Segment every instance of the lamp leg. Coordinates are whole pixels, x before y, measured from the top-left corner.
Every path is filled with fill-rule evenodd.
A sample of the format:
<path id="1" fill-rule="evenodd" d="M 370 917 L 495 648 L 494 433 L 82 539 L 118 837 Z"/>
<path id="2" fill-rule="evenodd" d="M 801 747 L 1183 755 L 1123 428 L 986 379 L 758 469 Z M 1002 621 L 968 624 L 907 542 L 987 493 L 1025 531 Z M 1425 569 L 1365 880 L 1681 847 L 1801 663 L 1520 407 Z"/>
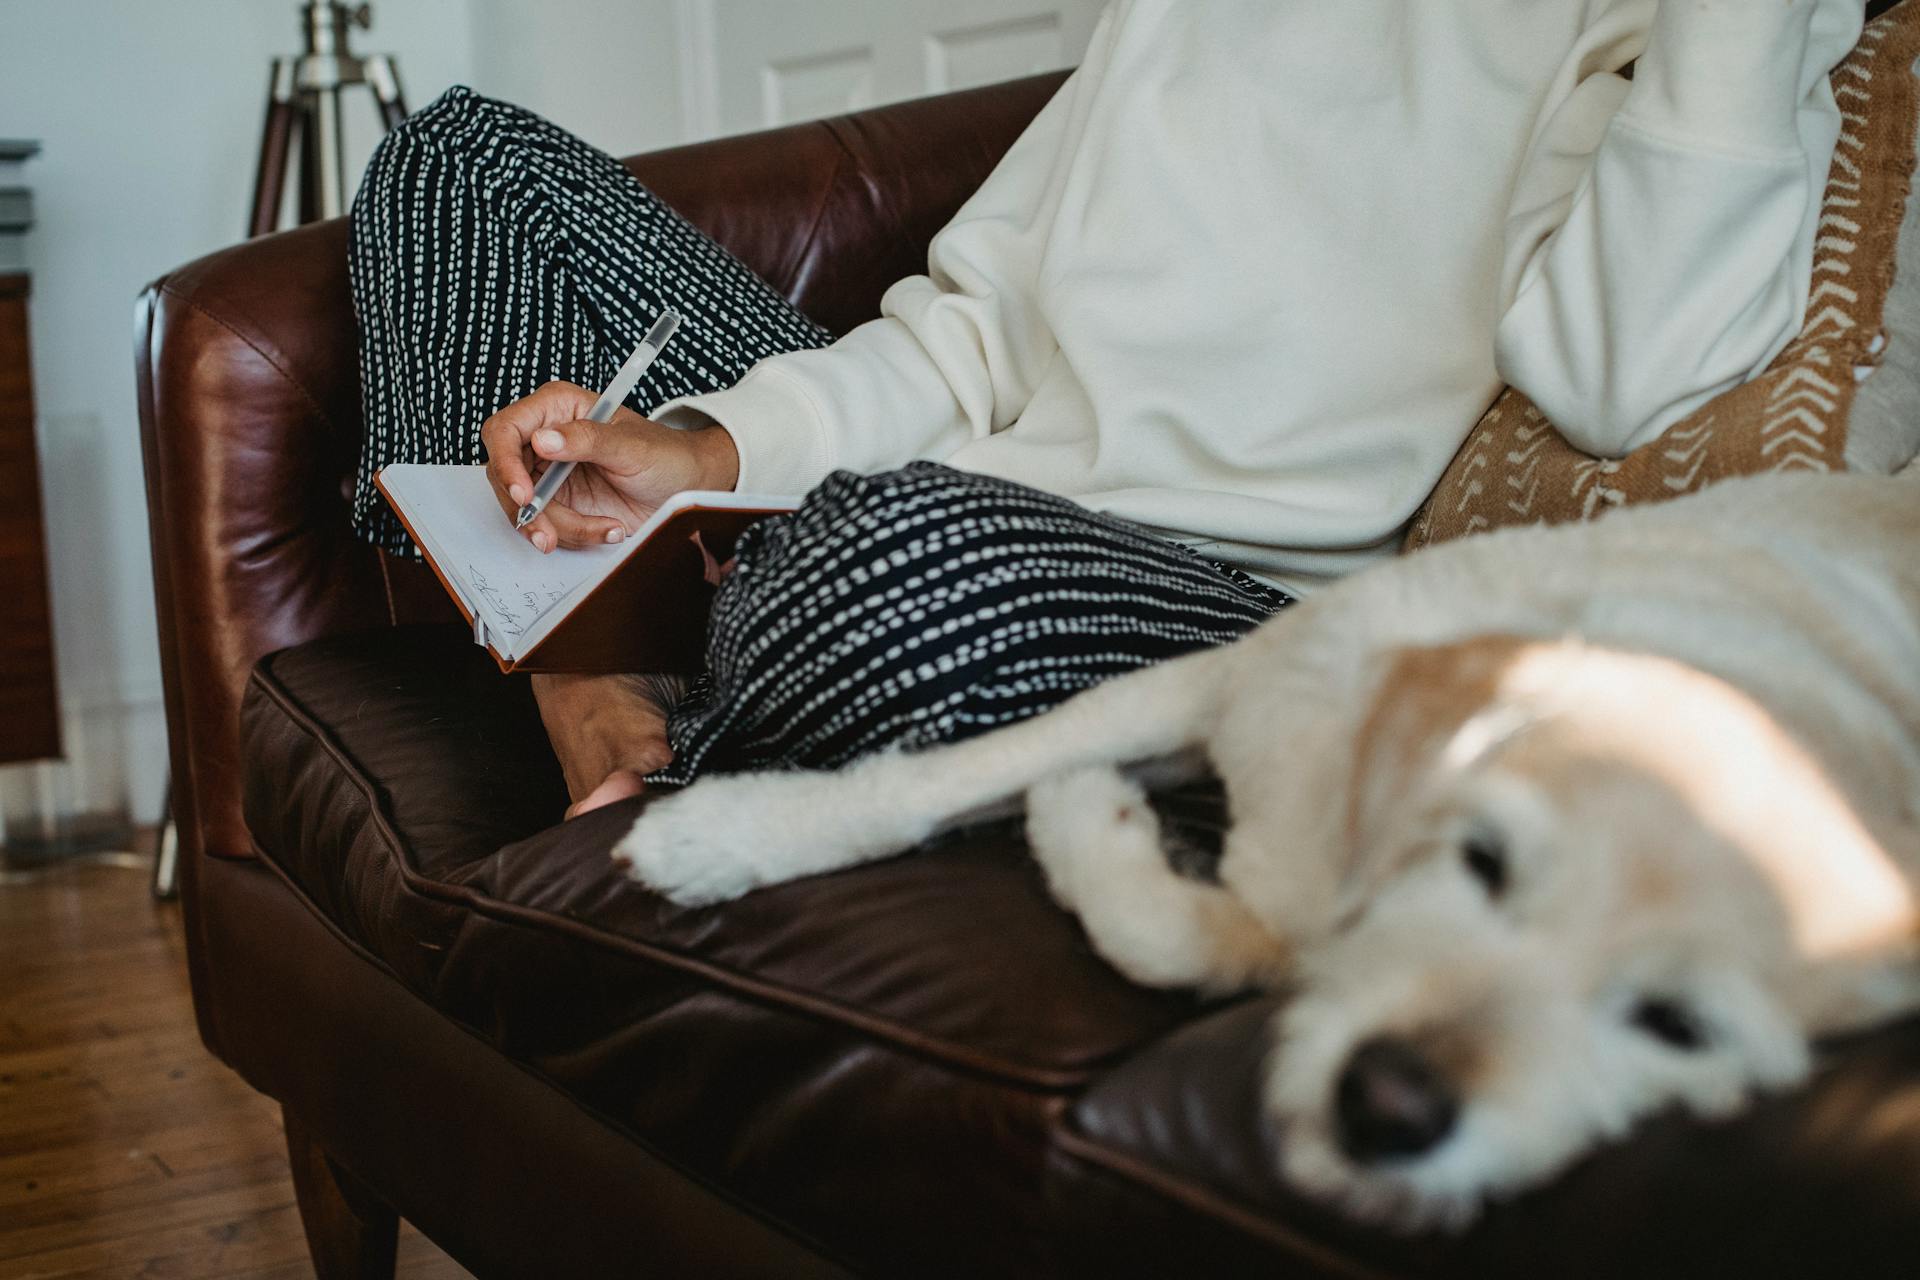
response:
<path id="1" fill-rule="evenodd" d="M 384 127 L 389 131 L 397 128 L 407 113 L 396 64 L 390 55 L 374 54 L 363 60 L 366 79 L 376 99 Z"/>
<path id="2" fill-rule="evenodd" d="M 336 218 L 345 213 L 346 161 L 341 116 L 340 92 L 336 87 L 317 90 L 313 95 L 314 106 L 312 117 L 316 129 L 308 142 L 316 160 L 314 170 L 319 180 L 318 216 L 322 219 Z"/>
<path id="3" fill-rule="evenodd" d="M 289 59 L 275 58 L 272 62 L 270 84 L 248 232 L 250 238 L 269 233 L 277 227 L 285 181 L 287 164 L 295 127 L 296 109 L 293 102 L 293 64 Z"/>
<path id="4" fill-rule="evenodd" d="M 299 146 L 300 181 L 297 205 L 298 224 L 303 225 L 318 220 L 321 198 L 323 154 L 317 144 L 316 93 L 302 90 L 298 98 L 296 134 Z"/>

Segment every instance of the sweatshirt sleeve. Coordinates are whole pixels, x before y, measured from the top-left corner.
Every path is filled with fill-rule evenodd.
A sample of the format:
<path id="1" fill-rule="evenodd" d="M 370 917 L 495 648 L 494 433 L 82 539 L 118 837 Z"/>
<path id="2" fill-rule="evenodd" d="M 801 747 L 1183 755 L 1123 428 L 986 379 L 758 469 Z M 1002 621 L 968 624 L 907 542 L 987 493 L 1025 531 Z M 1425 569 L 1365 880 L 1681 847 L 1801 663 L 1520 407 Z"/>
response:
<path id="1" fill-rule="evenodd" d="M 802 493 L 837 468 L 872 473 L 922 458 L 943 459 L 971 440 L 1005 428 L 1021 415 L 1058 347 L 1036 301 L 1036 279 L 1076 143 L 1085 126 L 1086 103 L 1098 89 L 1116 14 L 1108 11 L 1093 36 L 1086 59 L 1012 146 L 988 178 L 930 244 L 928 273 L 894 283 L 882 299 L 881 315 L 823 349 L 782 354 L 761 361 L 730 389 L 673 400 L 654 412 L 657 419 L 681 428 L 715 422 L 732 436 L 740 457 L 740 491 Z"/>
<path id="2" fill-rule="evenodd" d="M 1610 68 L 1583 75 L 1534 137 L 1508 221 L 1503 315 L 1496 334 L 1496 358 L 1502 377 L 1531 398 L 1576 448 L 1616 457 L 1649 442 L 1708 399 L 1762 371 L 1800 329 L 1810 290 L 1815 235 L 1841 119 L 1827 76 L 1860 37 L 1864 0 L 1660 0 L 1630 82 Z M 1622 32 L 1597 29 L 1590 61 L 1624 63 Z"/>

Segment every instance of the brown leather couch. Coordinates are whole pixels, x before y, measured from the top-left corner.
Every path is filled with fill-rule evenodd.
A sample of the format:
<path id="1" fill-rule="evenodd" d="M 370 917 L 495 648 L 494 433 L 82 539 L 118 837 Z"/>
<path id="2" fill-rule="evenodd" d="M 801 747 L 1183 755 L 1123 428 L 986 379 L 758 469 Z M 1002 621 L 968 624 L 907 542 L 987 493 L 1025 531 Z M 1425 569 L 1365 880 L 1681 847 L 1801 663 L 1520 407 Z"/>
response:
<path id="1" fill-rule="evenodd" d="M 680 911 L 616 875 L 605 852 L 636 811 L 629 803 L 558 826 L 566 795 L 523 680 L 500 677 L 456 624 L 436 583 L 354 540 L 346 510 L 360 431 L 355 326 L 347 290 L 344 223 L 333 221 L 243 244 L 184 267 L 152 285 L 140 302 L 137 362 L 193 990 L 209 1048 L 283 1106 L 310 1239 L 323 1277 L 386 1273 L 396 1210 L 481 1276 L 1058 1276 L 1063 1275 L 1844 1276 L 1920 1274 L 1920 1024 L 1902 1025 L 1843 1048 L 1812 1086 L 1723 1126 L 1666 1118 L 1456 1237 L 1405 1237 L 1358 1228 L 1299 1200 L 1279 1183 L 1254 1089 L 1273 998 L 1214 1005 L 1129 986 L 1097 960 L 1004 830 L 953 840 L 931 853 L 759 893 L 722 909 Z M 826 325 L 842 331 L 873 313 L 885 284 L 922 266 L 925 245 L 1059 82 L 1043 78 L 635 158 L 634 171 Z"/>

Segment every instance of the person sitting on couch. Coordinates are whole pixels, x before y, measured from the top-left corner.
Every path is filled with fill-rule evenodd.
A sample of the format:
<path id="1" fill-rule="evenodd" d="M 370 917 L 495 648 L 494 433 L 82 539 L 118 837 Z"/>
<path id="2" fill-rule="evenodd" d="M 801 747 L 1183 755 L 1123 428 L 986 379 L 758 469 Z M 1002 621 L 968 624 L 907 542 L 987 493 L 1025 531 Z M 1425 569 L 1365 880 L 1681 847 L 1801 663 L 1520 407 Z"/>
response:
<path id="1" fill-rule="evenodd" d="M 409 548 L 370 480 L 391 462 L 487 462 L 504 510 L 518 509 L 542 460 L 584 462 L 527 534 L 543 551 L 623 538 L 668 494 L 690 487 L 808 494 L 800 510 L 751 528 L 713 604 L 707 675 L 685 688 L 647 677 L 535 677 L 535 691 L 578 809 L 713 771 L 839 764 L 874 749 L 926 747 L 1033 715 L 1105 677 L 1243 634 L 1305 591 L 1383 559 L 1503 382 L 1522 389 L 1578 448 L 1617 457 L 1766 366 L 1798 330 L 1808 296 L 1816 223 L 1840 119 L 1826 76 L 1860 35 L 1864 0 L 1120 0 L 1101 19 L 1083 63 L 931 245 L 928 272 L 894 284 L 877 318 L 836 341 L 655 197 L 614 160 L 530 113 L 457 87 L 392 133 L 377 150 L 352 209 L 351 277 L 362 331 L 366 437 L 354 515 L 362 534 L 394 552 Z M 669 306 L 686 324 L 611 425 L 580 420 L 635 339 Z"/>

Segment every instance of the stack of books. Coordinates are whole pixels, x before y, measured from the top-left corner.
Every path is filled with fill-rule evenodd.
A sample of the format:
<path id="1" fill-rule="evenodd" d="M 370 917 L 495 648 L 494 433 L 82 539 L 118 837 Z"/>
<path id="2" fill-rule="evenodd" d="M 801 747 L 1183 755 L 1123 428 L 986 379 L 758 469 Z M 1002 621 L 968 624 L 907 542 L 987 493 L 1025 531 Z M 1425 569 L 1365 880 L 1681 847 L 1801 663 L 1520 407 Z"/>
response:
<path id="1" fill-rule="evenodd" d="M 40 143 L 23 140 L 0 139 L 0 274 L 26 271 L 25 235 L 33 220 L 32 196 L 24 181 L 25 161 L 40 150 Z"/>

